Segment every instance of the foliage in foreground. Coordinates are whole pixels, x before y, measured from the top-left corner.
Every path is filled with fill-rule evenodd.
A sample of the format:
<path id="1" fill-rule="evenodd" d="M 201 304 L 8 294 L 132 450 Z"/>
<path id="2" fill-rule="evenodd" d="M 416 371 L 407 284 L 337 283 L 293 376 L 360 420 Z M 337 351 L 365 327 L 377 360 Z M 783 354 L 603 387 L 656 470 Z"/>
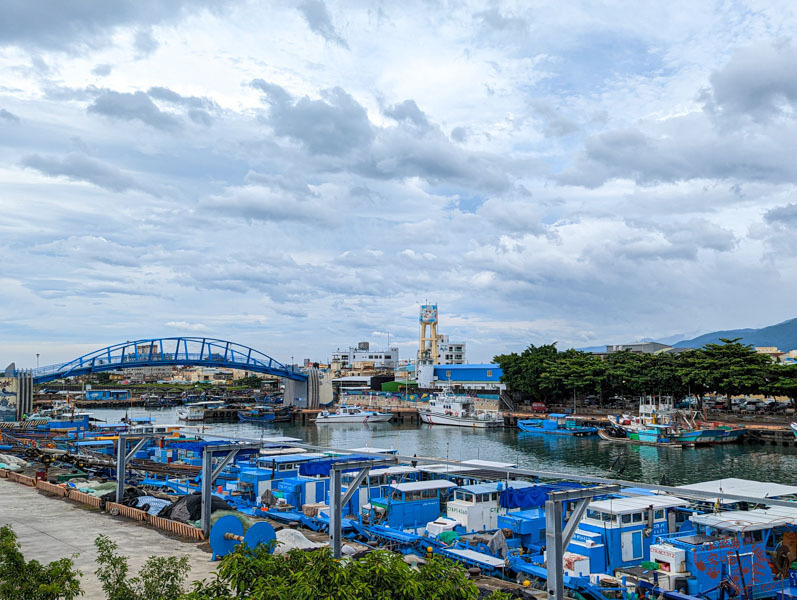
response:
<path id="1" fill-rule="evenodd" d="M 329 548 L 307 551 L 295 550 L 283 555 L 270 554 L 264 546 L 251 550 L 239 546 L 237 550 L 224 558 L 217 571 L 216 580 L 195 582 L 193 591 L 184 596 L 184 600 L 364 600 L 415 600 L 419 598 L 430 600 L 475 600 L 479 594 L 477 587 L 467 578 L 467 573 L 462 567 L 447 559 L 431 558 L 416 569 L 407 564 L 400 555 L 385 551 L 375 551 L 358 560 L 335 560 Z M 502 600 L 510 596 L 494 591 L 489 600 Z"/>
<path id="2" fill-rule="evenodd" d="M 127 557 L 117 554 L 118 545 L 107 536 L 101 535 L 94 541 L 98 552 L 98 567 L 95 573 L 100 582 L 108 600 L 177 600 L 183 595 L 183 585 L 190 569 L 187 556 L 178 557 L 172 556 L 168 557 L 150 556 L 141 568 L 137 576 L 128 578 L 129 569 Z"/>
<path id="3" fill-rule="evenodd" d="M 0 530 L 0 600 L 72 600 L 82 593 L 80 586 L 80 571 L 74 569 L 74 562 L 72 558 L 63 558 L 45 565 L 36 560 L 26 561 L 20 549 L 16 534 L 9 526 L 3 526 Z"/>

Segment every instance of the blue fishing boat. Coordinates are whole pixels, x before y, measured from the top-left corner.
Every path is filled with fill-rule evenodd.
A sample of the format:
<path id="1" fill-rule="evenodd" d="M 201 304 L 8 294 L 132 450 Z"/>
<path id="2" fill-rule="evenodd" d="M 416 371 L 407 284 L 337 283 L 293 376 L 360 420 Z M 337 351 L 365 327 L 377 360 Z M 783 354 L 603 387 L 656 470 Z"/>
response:
<path id="1" fill-rule="evenodd" d="M 519 420 L 517 423 L 518 428 L 525 432 L 537 433 L 549 435 L 563 435 L 581 437 L 596 435 L 598 431 L 597 427 L 580 426 L 577 422 L 571 415 L 563 414 L 551 414 L 545 419 L 529 419 Z"/>
<path id="2" fill-rule="evenodd" d="M 273 423 L 276 418 L 276 413 L 271 407 L 260 406 L 244 410 L 238 411 L 237 414 L 239 421 L 245 422 L 268 423 Z"/>

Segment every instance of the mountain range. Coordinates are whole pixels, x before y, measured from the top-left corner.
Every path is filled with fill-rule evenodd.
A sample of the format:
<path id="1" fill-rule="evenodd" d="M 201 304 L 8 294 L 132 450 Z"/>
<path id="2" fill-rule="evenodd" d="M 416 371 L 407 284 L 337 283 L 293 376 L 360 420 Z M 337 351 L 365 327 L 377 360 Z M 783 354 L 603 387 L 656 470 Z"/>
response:
<path id="1" fill-rule="evenodd" d="M 676 335 L 658 339 L 645 338 L 639 341 L 645 342 L 654 341 L 670 345 L 679 348 L 699 348 L 710 343 L 720 343 L 720 338 L 731 339 L 740 338 L 740 342 L 758 347 L 773 346 L 779 348 L 782 352 L 797 349 L 797 317 L 781 323 L 757 329 L 751 328 L 717 331 L 700 335 L 691 339 L 683 339 L 684 335 Z M 605 352 L 605 345 L 602 346 L 595 346 L 579 349 L 588 352 Z"/>

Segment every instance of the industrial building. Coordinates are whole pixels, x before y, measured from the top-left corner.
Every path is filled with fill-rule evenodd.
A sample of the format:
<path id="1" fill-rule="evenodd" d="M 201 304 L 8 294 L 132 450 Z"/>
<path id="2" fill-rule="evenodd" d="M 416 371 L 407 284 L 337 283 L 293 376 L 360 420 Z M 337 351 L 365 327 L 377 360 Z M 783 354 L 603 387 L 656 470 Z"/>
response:
<path id="1" fill-rule="evenodd" d="M 417 378 L 418 386 L 423 389 L 441 388 L 449 384 L 456 389 L 501 391 L 507 388 L 500 380 L 503 373 L 501 367 L 495 364 L 464 364 L 462 365 L 419 365 Z"/>

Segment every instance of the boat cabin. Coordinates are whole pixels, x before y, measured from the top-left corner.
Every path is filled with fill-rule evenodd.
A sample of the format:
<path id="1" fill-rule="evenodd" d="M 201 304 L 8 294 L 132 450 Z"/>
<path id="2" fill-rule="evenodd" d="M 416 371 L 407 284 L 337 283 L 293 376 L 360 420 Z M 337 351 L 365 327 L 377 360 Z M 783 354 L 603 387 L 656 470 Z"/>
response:
<path id="1" fill-rule="evenodd" d="M 591 502 L 588 507 L 585 516 L 579 524 L 566 551 L 588 558 L 589 573 L 601 573 L 612 575 L 616 569 L 639 565 L 650 557 L 650 548 L 657 536 L 676 532 L 688 515 L 682 510 L 690 504 L 687 500 L 665 495 L 642 495 L 626 497 L 615 497 Z"/>
<path id="2" fill-rule="evenodd" d="M 387 493 L 386 487 L 394 483 L 402 483 L 418 480 L 420 473 L 417 468 L 406 465 L 398 465 L 387 467 L 373 468 L 361 483 L 349 502 L 343 509 L 344 514 L 360 514 L 361 508 L 374 498 L 384 497 Z M 341 481 L 345 492 L 357 476 L 357 472 L 342 472 Z"/>
<path id="3" fill-rule="evenodd" d="M 789 569 L 791 562 L 797 555 L 797 508 L 777 506 L 765 509 L 696 514 L 689 517 L 696 529 L 663 536 L 650 548 L 650 560 L 658 563 L 657 578 L 659 588 L 669 591 L 684 591 L 691 595 L 698 595 L 709 600 L 718 600 L 724 589 L 736 590 L 740 597 L 752 600 L 757 598 L 774 597 L 785 588 L 789 589 Z"/>
<path id="4" fill-rule="evenodd" d="M 499 500 L 501 493 L 507 486 L 507 482 L 500 481 L 496 482 L 481 483 L 459 487 L 453 490 L 446 507 L 446 518 L 458 521 L 467 532 L 488 530 L 497 528 L 499 515 L 506 514 L 507 509 L 500 506 Z M 510 486 L 515 489 L 534 487 L 533 483 L 521 481 L 513 481 Z"/>
<path id="5" fill-rule="evenodd" d="M 404 531 L 422 531 L 426 524 L 440 516 L 442 501 L 447 495 L 448 490 L 457 486 L 453 482 L 444 480 L 433 480 L 391 484 L 386 488 L 384 496 L 374 499 L 363 507 L 362 512 L 363 516 L 368 518 L 369 523 L 383 525 Z"/>

